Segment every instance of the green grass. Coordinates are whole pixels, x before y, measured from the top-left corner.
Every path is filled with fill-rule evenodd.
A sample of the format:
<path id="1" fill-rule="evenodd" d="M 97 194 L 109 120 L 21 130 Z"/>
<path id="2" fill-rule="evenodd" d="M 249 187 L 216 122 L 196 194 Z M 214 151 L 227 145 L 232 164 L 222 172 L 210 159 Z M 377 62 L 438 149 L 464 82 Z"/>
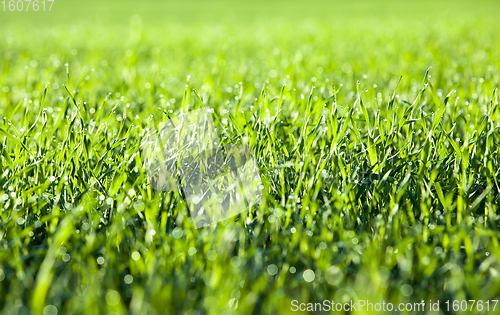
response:
<path id="1" fill-rule="evenodd" d="M 196 9 L 180 5 L 174 22 L 146 18 L 161 15 L 155 6 L 140 8 L 142 20 L 131 16 L 135 11 L 131 3 L 109 22 L 99 19 L 100 13 L 115 10 L 111 4 L 101 8 L 94 20 L 60 10 L 38 22 L 7 17 L 0 32 L 0 190 L 0 313 L 5 314 L 51 314 L 54 305 L 60 314 L 103 313 L 158 314 L 289 314 L 292 300 L 307 302 L 365 300 L 396 303 L 429 300 L 498 299 L 500 292 L 500 247 L 498 237 L 500 214 L 500 132 L 498 102 L 500 40 L 494 20 L 495 3 L 486 1 L 471 5 L 466 2 L 413 5 L 408 8 L 388 0 L 367 7 L 357 2 L 347 5 L 259 4 L 246 16 L 244 6 L 229 11 L 227 1 Z M 250 211 L 211 227 L 195 230 L 181 195 L 151 190 L 139 145 L 148 127 L 185 111 L 203 106 L 214 108 L 213 118 L 223 143 L 248 143 L 254 150 L 264 185 L 262 201 Z M 204 102 L 197 101 L 193 88 Z"/>

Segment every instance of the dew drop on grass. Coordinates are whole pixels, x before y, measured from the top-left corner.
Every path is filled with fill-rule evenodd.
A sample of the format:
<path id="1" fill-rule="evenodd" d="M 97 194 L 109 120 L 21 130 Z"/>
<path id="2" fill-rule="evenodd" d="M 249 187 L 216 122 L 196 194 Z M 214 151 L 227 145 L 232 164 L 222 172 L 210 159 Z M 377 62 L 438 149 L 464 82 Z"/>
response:
<path id="1" fill-rule="evenodd" d="M 134 251 L 131 255 L 131 258 L 135 261 L 139 260 L 141 256 L 139 252 L 138 251 Z"/>
<path id="2" fill-rule="evenodd" d="M 412 295 L 413 291 L 413 289 L 411 285 L 407 284 L 406 284 L 401 287 L 401 292 L 404 296 L 408 297 Z"/>
<path id="3" fill-rule="evenodd" d="M 212 261 L 216 260 L 218 256 L 216 251 L 214 250 L 209 250 L 207 253 L 207 259 L 211 261 Z"/>
<path id="4" fill-rule="evenodd" d="M 43 315 L 57 315 L 58 313 L 58 309 L 53 305 L 48 305 L 44 307 L 43 311 Z"/>
<path id="5" fill-rule="evenodd" d="M 270 264 L 267 268 L 267 270 L 268 274 L 272 276 L 276 275 L 278 271 L 278 267 L 274 264 Z"/>
<path id="6" fill-rule="evenodd" d="M 124 281 L 127 284 L 131 284 L 133 281 L 133 276 L 129 274 L 127 274 L 126 276 L 125 274 Z"/>
<path id="7" fill-rule="evenodd" d="M 331 285 L 338 285 L 343 280 L 343 276 L 342 272 L 340 268 L 336 266 L 330 266 L 325 273 L 325 281 Z"/>
<path id="8" fill-rule="evenodd" d="M 197 249 L 193 247 L 191 247 L 188 249 L 188 253 L 191 257 L 192 256 L 197 253 Z"/>
<path id="9" fill-rule="evenodd" d="M 71 258 L 71 256 L 67 253 L 65 253 L 62 258 L 63 261 L 65 262 L 69 262 Z"/>
<path id="10" fill-rule="evenodd" d="M 303 272 L 303 277 L 306 282 L 310 282 L 314 281 L 315 277 L 315 274 L 313 270 L 309 269 L 308 269 Z"/>
<path id="11" fill-rule="evenodd" d="M 177 227 L 172 231 L 172 236 L 176 239 L 177 239 L 181 238 L 183 234 L 183 230 L 181 228 Z"/>
<path id="12" fill-rule="evenodd" d="M 120 301 L 120 295 L 117 291 L 113 290 L 109 290 L 106 294 L 105 298 L 107 303 L 111 306 L 113 306 L 118 305 L 118 304 Z"/>

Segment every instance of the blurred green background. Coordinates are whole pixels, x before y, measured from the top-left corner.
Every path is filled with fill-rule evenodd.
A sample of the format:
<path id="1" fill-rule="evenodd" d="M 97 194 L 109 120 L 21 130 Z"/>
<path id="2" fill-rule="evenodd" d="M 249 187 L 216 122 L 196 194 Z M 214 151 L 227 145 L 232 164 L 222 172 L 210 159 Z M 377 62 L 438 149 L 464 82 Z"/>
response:
<path id="1" fill-rule="evenodd" d="M 332 23 L 351 23 L 363 25 L 375 21 L 383 24 L 389 21 L 411 22 L 418 21 L 432 25 L 448 18 L 459 24 L 467 20 L 476 19 L 492 19 L 498 15 L 498 2 L 493 0 L 468 1 L 464 0 L 441 0 L 405 1 L 383 0 L 370 1 L 366 0 L 336 1 L 315 0 L 311 1 L 261 1 L 229 1 L 225 0 L 207 1 L 197 0 L 175 1 L 138 1 L 124 0 L 101 1 L 93 0 L 87 1 L 55 0 L 52 12 L 33 12 L 31 9 L 27 12 L 11 12 L 1 12 L 0 24 L 4 27 L 15 27 L 26 25 L 37 27 L 84 25 L 91 27 L 98 25 L 121 25 L 128 24 L 132 15 L 137 14 L 143 16 L 146 25 L 155 25 L 175 22 L 184 25 L 229 22 L 234 26 L 243 25 L 254 22 L 287 20 L 295 23 L 310 20 L 324 19 Z"/>

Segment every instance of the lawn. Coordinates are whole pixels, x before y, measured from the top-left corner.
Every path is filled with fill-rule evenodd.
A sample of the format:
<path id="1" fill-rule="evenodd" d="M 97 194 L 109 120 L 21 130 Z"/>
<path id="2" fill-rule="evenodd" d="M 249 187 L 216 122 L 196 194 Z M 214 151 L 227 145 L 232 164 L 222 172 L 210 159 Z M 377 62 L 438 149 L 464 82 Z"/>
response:
<path id="1" fill-rule="evenodd" d="M 314 1 L 239 2 L 190 0 L 184 3 L 115 1 L 55 2 L 50 12 L 6 12 L 0 11 L 0 314 L 294 314 L 291 302 L 312 303 L 327 300 L 344 303 L 361 300 L 377 303 L 426 303 L 440 301 L 440 311 L 446 315 L 446 300 L 497 300 L 500 295 L 500 114 L 497 89 L 500 84 L 500 37 L 496 20 L 500 7 L 495 1 L 425 1 L 414 3 L 390 0 L 338 2 Z M 141 145 L 149 129 L 177 115 L 204 107 L 213 109 L 212 118 L 222 144 L 243 144 L 251 148 L 263 182 L 262 197 L 249 211 L 205 228 L 195 229 L 183 192 L 161 192 L 151 188 Z M 474 308 L 470 313 L 493 313 L 489 311 Z"/>

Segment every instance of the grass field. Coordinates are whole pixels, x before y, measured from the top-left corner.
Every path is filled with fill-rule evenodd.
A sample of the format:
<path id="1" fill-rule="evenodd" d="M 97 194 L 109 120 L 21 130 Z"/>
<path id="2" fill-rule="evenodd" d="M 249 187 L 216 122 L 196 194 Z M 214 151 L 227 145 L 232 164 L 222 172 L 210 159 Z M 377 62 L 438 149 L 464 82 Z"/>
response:
<path id="1" fill-rule="evenodd" d="M 306 302 L 369 300 L 373 302 L 412 303 L 440 299 L 443 314 L 446 300 L 496 300 L 500 294 L 500 179 L 498 86 L 500 79 L 500 37 L 496 20 L 500 6 L 494 1 L 459 1 L 406 3 L 390 0 L 339 2 L 320 1 L 255 3 L 189 1 L 185 3 L 135 2 L 55 2 L 51 12 L 0 12 L 0 314 L 291 314 L 291 300 Z M 140 144 L 148 128 L 180 113 L 205 106 L 214 109 L 213 119 L 223 143 L 244 143 L 253 148 L 264 186 L 262 200 L 248 212 L 207 228 L 195 229 L 181 194 L 155 191 L 149 185 Z"/>

